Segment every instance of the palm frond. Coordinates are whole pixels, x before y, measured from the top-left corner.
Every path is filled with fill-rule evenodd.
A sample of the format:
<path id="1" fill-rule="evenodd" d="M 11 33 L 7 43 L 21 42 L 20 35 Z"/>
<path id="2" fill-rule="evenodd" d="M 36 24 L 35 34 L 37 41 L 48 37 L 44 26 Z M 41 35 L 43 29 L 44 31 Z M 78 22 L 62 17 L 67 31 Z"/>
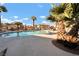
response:
<path id="1" fill-rule="evenodd" d="M 0 12 L 7 12 L 7 10 L 5 6 L 0 6 Z"/>

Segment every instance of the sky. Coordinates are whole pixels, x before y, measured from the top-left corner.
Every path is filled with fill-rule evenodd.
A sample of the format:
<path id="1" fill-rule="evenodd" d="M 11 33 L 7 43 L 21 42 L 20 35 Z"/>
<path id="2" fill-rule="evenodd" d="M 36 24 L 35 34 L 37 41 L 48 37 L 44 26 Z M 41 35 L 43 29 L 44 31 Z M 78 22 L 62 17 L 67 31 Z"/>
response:
<path id="1" fill-rule="evenodd" d="M 50 26 L 51 22 L 47 20 L 46 21 L 46 16 L 49 16 L 49 11 L 51 8 L 51 4 L 47 3 L 4 3 L 6 4 L 2 4 L 7 8 L 8 12 L 4 13 L 2 13 L 2 21 L 3 23 L 7 23 L 16 22 L 14 21 L 18 22 L 16 21 L 21 22 L 26 25 L 32 25 L 32 21 L 31 18 L 32 16 L 36 16 L 37 17 L 37 21 L 36 19 L 35 24 L 49 24 Z"/>

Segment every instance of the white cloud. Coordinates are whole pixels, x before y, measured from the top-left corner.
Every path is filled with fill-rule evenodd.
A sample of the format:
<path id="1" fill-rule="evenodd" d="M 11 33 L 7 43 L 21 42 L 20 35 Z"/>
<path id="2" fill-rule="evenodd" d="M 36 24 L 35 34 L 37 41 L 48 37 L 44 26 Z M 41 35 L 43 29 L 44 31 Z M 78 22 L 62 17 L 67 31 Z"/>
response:
<path id="1" fill-rule="evenodd" d="M 51 26 L 53 25 L 54 27 L 56 23 L 55 22 L 43 21 L 42 22 L 43 24 L 47 24 Z"/>
<path id="2" fill-rule="evenodd" d="M 3 16 L 1 16 L 1 19 L 2 23 L 9 23 L 18 22 L 22 22 L 24 26 L 25 25 L 32 25 L 27 23 L 29 22 L 24 22 L 30 19 L 28 18 L 24 18 L 18 19 L 18 16 L 14 16 L 7 18 Z"/>
<path id="3" fill-rule="evenodd" d="M 10 23 L 11 21 L 11 20 L 3 17 L 3 14 L 1 17 L 1 22 L 4 23 Z"/>
<path id="4" fill-rule="evenodd" d="M 22 20 L 20 20 L 14 19 L 14 20 L 6 18 L 2 16 L 1 15 L 1 19 L 2 23 L 7 23 L 18 22 L 22 22 Z M 16 16 L 15 18 L 17 18 Z"/>
<path id="5" fill-rule="evenodd" d="M 24 18 L 21 20 L 29 20 L 29 18 Z"/>
<path id="6" fill-rule="evenodd" d="M 3 18 L 1 19 L 2 23 L 11 23 L 12 21 L 11 20 L 6 18 Z"/>
<path id="7" fill-rule="evenodd" d="M 40 5 L 36 5 L 41 8 L 44 6 L 42 5 L 38 4 Z"/>
<path id="8" fill-rule="evenodd" d="M 26 25 L 26 23 L 23 23 L 23 25 Z"/>
<path id="9" fill-rule="evenodd" d="M 31 24 L 26 24 L 29 25 L 33 25 Z"/>
<path id="10" fill-rule="evenodd" d="M 22 20 L 15 20 L 12 22 L 22 22 Z"/>
<path id="11" fill-rule="evenodd" d="M 43 24 L 48 24 L 48 22 L 46 21 L 42 21 Z"/>
<path id="12" fill-rule="evenodd" d="M 13 16 L 14 18 L 18 18 L 18 16 Z"/>
<path id="13" fill-rule="evenodd" d="M 45 16 L 40 16 L 41 19 L 45 19 L 47 17 Z"/>
<path id="14" fill-rule="evenodd" d="M 1 2 L 0 5 L 4 5 L 6 3 Z"/>

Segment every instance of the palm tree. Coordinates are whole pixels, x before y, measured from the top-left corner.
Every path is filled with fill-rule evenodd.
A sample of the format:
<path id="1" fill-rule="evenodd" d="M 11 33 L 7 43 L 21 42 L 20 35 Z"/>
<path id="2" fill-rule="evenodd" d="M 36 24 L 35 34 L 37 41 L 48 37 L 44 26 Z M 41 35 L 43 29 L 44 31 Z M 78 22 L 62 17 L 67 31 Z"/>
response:
<path id="1" fill-rule="evenodd" d="M 33 31 L 35 28 L 35 23 L 36 17 L 34 16 L 32 16 L 33 26 Z"/>
<path id="2" fill-rule="evenodd" d="M 16 22 L 13 24 L 17 25 L 17 35 L 19 38 L 19 30 L 22 24 L 21 22 Z"/>
<path id="3" fill-rule="evenodd" d="M 10 23 L 5 23 L 6 27 L 6 30 L 8 30 L 8 25 L 9 27 Z"/>
<path id="4" fill-rule="evenodd" d="M 16 22 L 13 24 L 17 25 L 17 31 L 19 31 L 20 26 L 21 28 L 22 23 L 20 22 Z"/>
<path id="5" fill-rule="evenodd" d="M 5 12 L 7 12 L 7 10 L 5 6 L 0 6 L 0 13 Z M 1 14 L 0 16 L 0 32 L 2 27 L 1 20 Z"/>
<path id="6" fill-rule="evenodd" d="M 49 11 L 50 12 L 50 16 L 47 18 L 52 21 L 56 21 L 57 23 L 56 22 L 57 26 L 55 27 L 57 27 L 58 35 L 59 36 L 59 33 L 64 34 L 65 32 L 64 18 L 65 19 L 64 13 L 65 7 L 64 9 L 65 5 L 60 4 L 59 6 L 55 6 L 54 8 Z M 59 39 L 59 37 L 57 38 Z"/>
<path id="7" fill-rule="evenodd" d="M 58 27 L 59 32 L 62 34 L 62 38 L 63 36 L 65 31 L 63 30 L 65 30 L 64 25 L 65 27 L 64 22 L 69 21 L 70 22 L 69 25 L 73 25 L 71 29 L 68 34 L 73 36 L 73 38 L 78 36 L 78 32 L 79 24 L 78 26 L 79 22 L 79 19 L 78 21 L 79 17 L 79 3 L 65 3 L 63 4 L 58 5 L 60 6 L 55 6 L 54 8 L 50 10 L 50 16 L 47 18 L 52 21 L 54 20 L 60 25 L 58 25 L 59 29 Z M 65 39 L 67 40 L 66 37 Z M 59 24 L 59 23 L 60 23 L 61 24 Z M 72 40 L 72 39 L 71 38 L 71 40 Z"/>

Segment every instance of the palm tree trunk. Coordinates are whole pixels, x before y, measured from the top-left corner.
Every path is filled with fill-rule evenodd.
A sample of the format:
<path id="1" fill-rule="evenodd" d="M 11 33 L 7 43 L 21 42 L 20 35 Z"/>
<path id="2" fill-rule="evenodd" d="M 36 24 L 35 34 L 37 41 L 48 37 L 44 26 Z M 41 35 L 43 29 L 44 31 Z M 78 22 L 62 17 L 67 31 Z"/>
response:
<path id="1" fill-rule="evenodd" d="M 79 23 L 77 24 L 75 24 L 68 33 L 63 36 L 64 39 L 69 42 L 73 43 L 77 43 L 79 41 L 77 39 L 78 35 Z"/>
<path id="2" fill-rule="evenodd" d="M 77 25 L 74 25 L 68 33 L 70 35 L 74 35 L 72 36 L 78 37 L 78 32 L 79 24 L 75 24 Z"/>
<path id="3" fill-rule="evenodd" d="M 19 26 L 17 24 L 17 37 L 19 37 Z"/>
<path id="4" fill-rule="evenodd" d="M 0 32 L 2 28 L 1 19 L 1 12 L 0 14 Z"/>
<path id="5" fill-rule="evenodd" d="M 58 40 L 62 40 L 63 36 L 63 35 L 65 32 L 65 28 L 64 21 L 62 20 L 60 21 L 58 21 L 57 24 L 57 38 Z"/>
<path id="6" fill-rule="evenodd" d="M 34 21 L 33 19 L 33 21 L 33 32 L 35 28 Z"/>
<path id="7" fill-rule="evenodd" d="M 17 24 L 17 30 L 19 33 L 19 26 Z"/>
<path id="8" fill-rule="evenodd" d="M 65 27 L 64 22 L 60 21 L 58 22 L 57 23 L 57 27 L 58 25 L 57 32 L 58 30 L 57 35 L 57 39 L 60 40 L 65 40 L 72 43 L 76 43 L 77 42 L 78 32 L 79 27 L 79 23 L 76 24 L 72 26 L 71 30 L 67 33 L 65 33 Z"/>

